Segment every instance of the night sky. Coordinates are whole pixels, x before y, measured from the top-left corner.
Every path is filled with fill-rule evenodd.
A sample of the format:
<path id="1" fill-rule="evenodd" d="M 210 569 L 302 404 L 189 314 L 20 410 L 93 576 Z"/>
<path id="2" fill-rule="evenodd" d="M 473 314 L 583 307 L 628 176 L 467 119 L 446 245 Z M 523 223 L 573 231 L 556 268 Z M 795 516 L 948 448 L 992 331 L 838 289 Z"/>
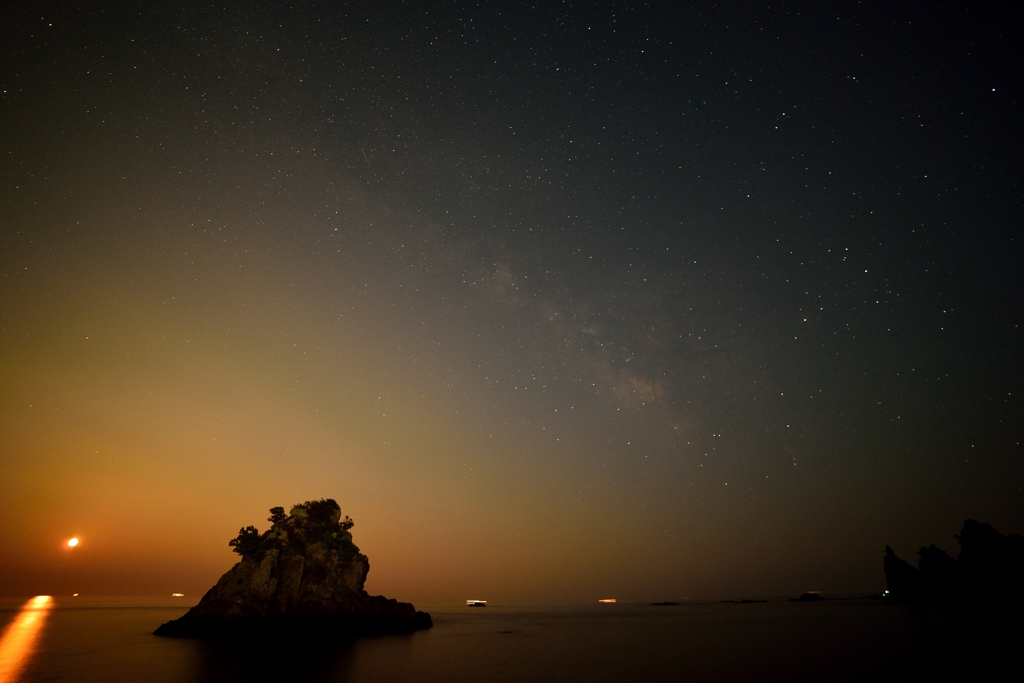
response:
<path id="1" fill-rule="evenodd" d="M 955 533 L 968 516 L 1007 532 L 1024 532 L 1024 268 L 1020 8 L 926 3 L 374 3 L 2 3 L 0 28 L 0 594 L 200 594 L 236 560 L 226 542 L 245 524 L 265 529 L 269 507 L 332 496 L 355 521 L 354 540 L 371 560 L 368 591 L 412 601 L 576 602 L 873 592 L 885 587 L 881 561 L 886 543 L 909 560 L 928 542 L 956 553 Z"/>

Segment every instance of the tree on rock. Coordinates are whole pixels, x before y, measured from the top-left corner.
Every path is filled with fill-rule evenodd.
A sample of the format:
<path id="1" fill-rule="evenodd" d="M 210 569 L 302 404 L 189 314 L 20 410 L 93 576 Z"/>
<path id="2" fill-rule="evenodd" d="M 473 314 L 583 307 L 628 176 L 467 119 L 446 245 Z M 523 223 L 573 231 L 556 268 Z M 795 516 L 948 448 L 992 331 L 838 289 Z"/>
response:
<path id="1" fill-rule="evenodd" d="M 283 522 L 288 518 L 283 507 L 277 506 L 270 509 L 271 516 L 267 519 L 273 524 Z"/>
<path id="2" fill-rule="evenodd" d="M 236 553 L 244 557 L 260 557 L 265 553 L 264 543 L 257 528 L 253 526 L 248 526 L 240 529 L 238 536 L 230 540 L 229 544 Z"/>

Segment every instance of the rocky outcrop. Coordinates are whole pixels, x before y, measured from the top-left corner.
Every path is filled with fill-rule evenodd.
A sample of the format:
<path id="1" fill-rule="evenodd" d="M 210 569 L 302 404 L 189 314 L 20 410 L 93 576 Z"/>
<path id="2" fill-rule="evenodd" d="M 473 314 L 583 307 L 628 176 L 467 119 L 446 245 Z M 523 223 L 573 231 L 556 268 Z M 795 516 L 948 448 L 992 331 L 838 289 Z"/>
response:
<path id="1" fill-rule="evenodd" d="M 1011 605 L 1017 608 L 1024 606 L 1024 591 L 1020 578 L 1024 573 L 1024 539 L 1019 535 L 1003 536 L 990 525 L 967 519 L 958 537 L 960 552 L 958 558 L 954 559 L 942 549 L 932 545 L 920 548 L 918 568 L 899 558 L 887 545 L 883 566 L 887 581 L 888 593 L 893 598 L 911 601 L 923 600 L 944 603 L 966 609 L 988 603 Z"/>
<path id="2" fill-rule="evenodd" d="M 430 614 L 416 611 L 413 605 L 380 596 L 370 596 L 363 588 L 369 569 L 369 561 L 352 542 L 350 518 L 342 520 L 340 507 L 333 499 L 296 504 L 286 516 L 282 508 L 272 508 L 272 527 L 261 535 L 254 527 L 244 528 L 230 543 L 243 558 L 218 581 L 188 613 L 159 627 L 156 635 L 212 637 L 240 633 L 307 630 L 353 633 L 407 632 L 431 627 Z"/>
<path id="3" fill-rule="evenodd" d="M 883 562 L 883 570 L 886 577 L 887 591 L 890 596 L 902 599 L 917 599 L 919 595 L 920 580 L 918 570 L 908 563 L 897 556 L 888 544 L 885 548 L 885 556 Z"/>

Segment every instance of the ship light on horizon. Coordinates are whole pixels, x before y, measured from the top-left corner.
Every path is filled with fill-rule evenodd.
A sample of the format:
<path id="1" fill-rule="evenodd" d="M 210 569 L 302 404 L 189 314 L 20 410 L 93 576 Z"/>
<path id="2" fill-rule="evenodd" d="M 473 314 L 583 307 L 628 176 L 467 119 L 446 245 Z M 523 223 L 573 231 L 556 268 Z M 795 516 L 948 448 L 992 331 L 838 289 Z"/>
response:
<path id="1" fill-rule="evenodd" d="M 606 598 L 604 599 L 599 599 L 598 602 L 601 603 L 615 603 L 618 601 L 614 598 Z"/>

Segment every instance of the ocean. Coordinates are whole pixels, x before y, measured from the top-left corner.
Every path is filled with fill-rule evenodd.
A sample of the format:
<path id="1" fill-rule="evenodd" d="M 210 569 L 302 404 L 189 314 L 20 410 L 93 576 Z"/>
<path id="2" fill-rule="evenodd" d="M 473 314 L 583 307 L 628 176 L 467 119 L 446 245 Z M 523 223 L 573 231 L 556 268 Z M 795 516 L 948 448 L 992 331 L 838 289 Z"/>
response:
<path id="1" fill-rule="evenodd" d="M 159 624 L 182 615 L 192 603 L 172 598 L 121 598 L 57 597 L 46 603 L 27 599 L 0 599 L 0 683 L 48 681 L 162 683 L 252 681 L 430 682 L 579 681 L 854 681 L 919 680 L 932 673 L 948 672 L 964 655 L 956 623 L 938 607 L 910 606 L 869 599 L 835 599 L 812 603 L 777 600 L 752 604 L 687 602 L 675 607 L 623 604 L 568 606 L 506 606 L 416 605 L 432 614 L 435 627 L 418 633 L 311 644 L 288 642 L 254 645 L 163 638 L 150 635 Z"/>

